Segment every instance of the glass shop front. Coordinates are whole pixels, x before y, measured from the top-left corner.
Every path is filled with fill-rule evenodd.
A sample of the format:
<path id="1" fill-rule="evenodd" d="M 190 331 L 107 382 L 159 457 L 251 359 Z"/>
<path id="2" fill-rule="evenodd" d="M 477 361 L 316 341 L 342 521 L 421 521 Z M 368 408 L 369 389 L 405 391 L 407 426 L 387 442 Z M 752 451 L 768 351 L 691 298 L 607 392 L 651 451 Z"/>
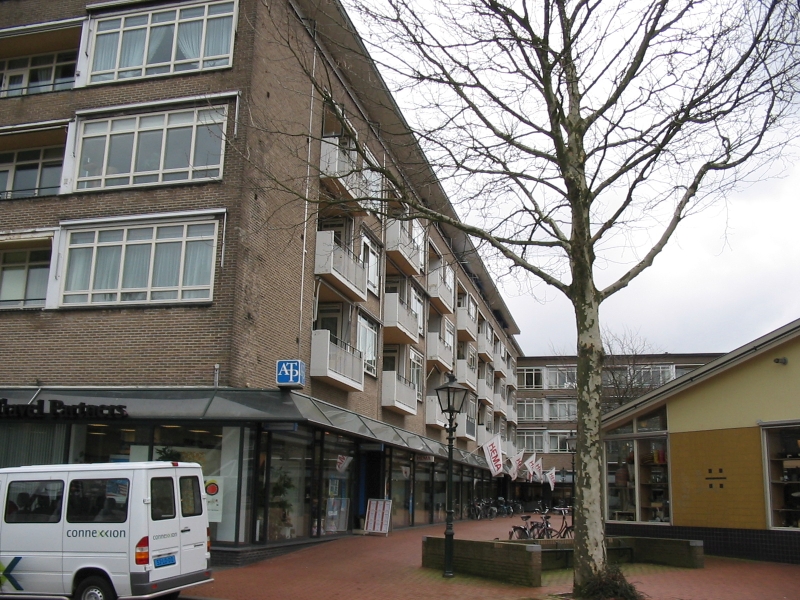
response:
<path id="1" fill-rule="evenodd" d="M 233 390 L 166 390 L 13 388 L 0 390 L 0 467 L 40 464 L 63 464 L 159 460 L 197 462 L 203 469 L 214 545 L 266 545 L 341 534 L 363 527 L 368 498 L 391 499 L 391 526 L 396 528 L 444 521 L 446 445 L 334 407 L 306 396 L 275 391 Z M 454 518 L 466 518 L 469 504 L 491 480 L 488 472 L 474 455 L 458 452 L 461 461 L 454 465 Z M 349 431 L 340 430 L 343 422 Z"/>

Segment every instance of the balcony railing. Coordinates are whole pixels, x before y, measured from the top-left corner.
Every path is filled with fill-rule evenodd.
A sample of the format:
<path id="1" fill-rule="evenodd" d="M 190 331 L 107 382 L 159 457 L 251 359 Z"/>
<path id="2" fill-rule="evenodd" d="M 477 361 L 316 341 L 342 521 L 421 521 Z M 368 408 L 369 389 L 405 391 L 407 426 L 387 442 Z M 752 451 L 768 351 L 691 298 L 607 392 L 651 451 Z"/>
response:
<path id="1" fill-rule="evenodd" d="M 456 419 L 456 423 L 457 427 L 456 432 L 456 437 L 461 439 L 476 440 L 476 432 L 477 426 L 475 418 L 463 413 L 459 413 Z"/>
<path id="2" fill-rule="evenodd" d="M 381 406 L 406 414 L 417 415 L 417 395 L 416 386 L 410 381 L 402 377 L 395 371 L 383 371 Z"/>
<path id="3" fill-rule="evenodd" d="M 505 352 L 495 352 L 494 355 L 493 365 L 495 369 L 495 377 L 499 377 L 506 378 L 508 373 L 506 361 L 505 356 Z"/>
<path id="4" fill-rule="evenodd" d="M 477 349 L 479 357 L 486 362 L 494 362 L 493 342 L 487 339 L 483 332 L 480 331 L 477 342 Z"/>
<path id="5" fill-rule="evenodd" d="M 315 258 L 315 274 L 320 276 L 352 301 L 366 301 L 367 293 L 366 271 L 362 262 L 352 252 L 334 243 L 334 231 L 317 231 Z"/>
<path id="6" fill-rule="evenodd" d="M 392 344 L 414 344 L 418 342 L 419 324 L 417 315 L 400 297 L 399 293 L 386 293 L 384 299 L 384 342 Z"/>
<path id="7" fill-rule="evenodd" d="M 441 314 L 452 314 L 454 306 L 454 290 L 446 284 L 444 266 L 429 272 L 427 280 L 427 289 L 431 303 Z"/>
<path id="8" fill-rule="evenodd" d="M 447 420 L 446 416 L 442 411 L 437 396 L 427 396 L 425 403 L 425 421 L 426 425 L 444 429 L 447 425 Z"/>
<path id="9" fill-rule="evenodd" d="M 458 307 L 456 310 L 456 325 L 458 337 L 459 340 L 463 340 L 476 341 L 478 336 L 478 325 L 476 320 L 475 320 L 469 315 L 467 307 Z"/>
<path id="10" fill-rule="evenodd" d="M 429 332 L 427 337 L 426 352 L 426 358 L 429 363 L 433 363 L 445 372 L 452 371 L 454 351 L 452 347 L 445 344 L 439 335 L 434 333 Z"/>
<path id="11" fill-rule="evenodd" d="M 477 391 L 477 380 L 478 382 L 477 370 L 468 366 L 468 361 L 460 359 L 456 361 L 456 376 L 459 383 L 466 385 L 474 391 Z"/>
<path id="12" fill-rule="evenodd" d="M 412 223 L 408 221 L 392 220 L 388 220 L 386 232 L 386 249 L 387 255 L 404 274 L 409 275 L 418 275 L 421 268 L 421 260 L 422 254 L 418 246 L 412 237 L 409 228 Z"/>
<path id="13" fill-rule="evenodd" d="M 311 363 L 309 372 L 311 377 L 317 377 L 336 387 L 349 391 L 363 391 L 364 373 L 364 360 L 361 352 L 332 336 L 330 331 L 324 329 L 312 331 Z"/>
<path id="14" fill-rule="evenodd" d="M 369 186 L 362 172 L 358 169 L 355 149 L 348 145 L 348 137 L 325 137 L 321 142 L 320 179 L 325 186 L 338 200 L 351 200 L 355 202 L 345 204 L 345 208 L 352 214 L 365 214 L 367 209 L 365 201 Z"/>
<path id="15" fill-rule="evenodd" d="M 485 379 L 481 377 L 477 381 L 477 395 L 479 400 L 480 400 L 485 404 L 493 404 L 494 398 L 493 387 L 488 384 Z"/>

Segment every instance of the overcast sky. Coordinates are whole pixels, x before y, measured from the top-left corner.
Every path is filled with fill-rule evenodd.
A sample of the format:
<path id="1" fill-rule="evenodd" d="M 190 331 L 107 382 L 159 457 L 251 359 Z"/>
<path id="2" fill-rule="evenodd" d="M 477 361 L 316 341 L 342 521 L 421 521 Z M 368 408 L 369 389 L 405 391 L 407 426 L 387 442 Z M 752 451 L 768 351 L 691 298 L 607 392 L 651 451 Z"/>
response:
<path id="1" fill-rule="evenodd" d="M 800 201 L 800 171 L 800 167 L 787 172 L 784 177 L 754 184 L 729 198 L 727 209 L 715 207 L 682 223 L 673 239 L 652 267 L 601 306 L 601 321 L 605 329 L 620 333 L 626 328 L 645 340 L 657 352 L 727 352 L 800 317 Z M 504 285 L 504 295 L 521 332 L 517 339 L 526 355 L 575 354 L 575 320 L 569 302 L 553 290 L 547 292 L 548 301 L 543 303 L 517 294 L 512 285 Z"/>

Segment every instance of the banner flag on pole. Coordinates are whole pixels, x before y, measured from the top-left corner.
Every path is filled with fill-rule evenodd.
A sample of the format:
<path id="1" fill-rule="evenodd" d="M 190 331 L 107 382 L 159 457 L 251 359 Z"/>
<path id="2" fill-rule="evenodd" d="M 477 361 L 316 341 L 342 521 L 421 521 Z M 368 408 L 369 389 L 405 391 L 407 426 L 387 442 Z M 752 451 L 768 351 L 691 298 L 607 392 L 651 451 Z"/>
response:
<path id="1" fill-rule="evenodd" d="M 512 460 L 512 464 L 513 474 L 512 481 L 515 479 L 524 466 L 524 450 L 521 450 Z"/>
<path id="2" fill-rule="evenodd" d="M 503 469 L 503 463 L 501 445 L 501 436 L 498 434 L 489 441 L 484 444 L 483 448 L 487 462 L 488 463 L 493 477 L 495 477 L 502 473 Z"/>
<path id="3" fill-rule="evenodd" d="M 345 472 L 352 461 L 354 457 L 348 456 L 338 455 L 337 460 L 336 470 L 341 473 Z"/>
<path id="4" fill-rule="evenodd" d="M 556 481 L 556 471 L 554 466 L 550 471 L 547 472 L 547 478 L 549 485 L 550 483 L 551 490 L 554 490 Z"/>
<path id="5" fill-rule="evenodd" d="M 532 456 L 527 459 L 523 464 L 527 469 L 529 474 L 528 481 L 532 481 L 532 477 L 535 472 L 534 468 L 534 464 L 537 458 L 537 454 L 534 452 Z"/>

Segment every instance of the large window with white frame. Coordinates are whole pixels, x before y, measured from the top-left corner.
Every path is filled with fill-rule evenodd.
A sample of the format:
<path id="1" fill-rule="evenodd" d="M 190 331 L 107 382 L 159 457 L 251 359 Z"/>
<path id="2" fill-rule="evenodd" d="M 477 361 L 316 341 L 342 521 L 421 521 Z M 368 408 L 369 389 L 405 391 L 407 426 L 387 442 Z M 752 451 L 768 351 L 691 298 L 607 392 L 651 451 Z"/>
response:
<path id="1" fill-rule="evenodd" d="M 455 326 L 449 319 L 445 318 L 444 321 L 444 338 L 443 342 L 444 346 L 452 352 L 454 348 L 455 340 Z"/>
<path id="2" fill-rule="evenodd" d="M 222 177 L 224 135 L 227 110 L 225 106 L 173 110 L 171 111 L 86 120 L 79 123 L 79 159 L 77 167 L 76 189 L 90 189 L 145 185 L 216 179 Z"/>
<path id="3" fill-rule="evenodd" d="M 63 166 L 64 146 L 57 147 L 29 149 L 6 152 L 0 152 L 0 200 L 40 196 L 54 195 L 58 193 Z"/>
<path id="4" fill-rule="evenodd" d="M 422 402 L 424 399 L 424 382 L 423 378 L 424 374 L 424 358 L 422 354 L 412 347 L 410 350 L 410 382 L 414 385 L 418 402 Z"/>
<path id="5" fill-rule="evenodd" d="M 76 69 L 77 51 L 72 50 L 62 52 L 0 60 L 0 97 L 10 97 L 54 91 L 71 89 L 74 85 Z"/>
<path id="6" fill-rule="evenodd" d="M 547 371 L 548 379 L 547 384 L 549 389 L 575 389 L 577 385 L 577 366 L 548 366 Z"/>
<path id="7" fill-rule="evenodd" d="M 545 453 L 545 439 L 546 431 L 542 430 L 527 430 L 517 429 L 516 437 L 518 450 L 523 450 L 528 453 Z"/>
<path id="8" fill-rule="evenodd" d="M 362 353 L 364 361 L 364 371 L 374 376 L 377 376 L 377 354 L 378 332 L 378 325 L 373 321 L 361 313 L 358 318 L 358 336 L 359 344 L 358 349 Z"/>
<path id="9" fill-rule="evenodd" d="M 412 286 L 410 302 L 412 311 L 416 313 L 418 328 L 418 334 L 422 336 L 424 335 L 425 319 L 424 306 L 424 302 L 422 294 L 416 287 Z"/>
<path id="10" fill-rule="evenodd" d="M 218 231 L 217 220 L 204 219 L 195 221 L 122 224 L 71 228 L 66 231 L 65 258 L 61 305 L 92 305 L 189 302 L 208 301 L 213 298 L 213 277 Z"/>
<path id="11" fill-rule="evenodd" d="M 18 247 L 0 248 L 0 309 L 35 307 L 43 307 L 45 304 L 51 256 L 51 250 L 49 245 L 42 247 Z"/>
<path id="12" fill-rule="evenodd" d="M 654 388 L 663 385 L 674 378 L 672 365 L 633 365 L 632 370 L 633 380 L 636 385 L 649 388 Z"/>
<path id="13" fill-rule="evenodd" d="M 577 399 L 558 398 L 558 399 L 549 399 L 549 420 L 554 421 L 573 421 L 577 419 Z"/>
<path id="14" fill-rule="evenodd" d="M 519 367 L 517 370 L 517 383 L 519 389 L 544 389 L 544 368 L 540 367 Z"/>
<path id="15" fill-rule="evenodd" d="M 518 418 L 520 422 L 543 421 L 545 417 L 544 412 L 544 399 L 524 399 L 520 398 L 517 402 Z"/>
<path id="16" fill-rule="evenodd" d="M 376 243 L 368 236 L 364 236 L 363 241 L 362 261 L 366 270 L 367 276 L 367 286 L 370 291 L 377 295 L 379 294 L 380 288 L 380 249 Z"/>
<path id="17" fill-rule="evenodd" d="M 551 453 L 568 453 L 569 451 L 567 440 L 573 432 L 567 431 L 548 431 L 548 447 L 547 451 Z"/>
<path id="18" fill-rule="evenodd" d="M 124 79 L 165 75 L 218 68 L 230 67 L 232 59 L 235 1 L 190 4 L 97 18 L 92 25 L 91 53 L 89 83 L 99 83 Z"/>

